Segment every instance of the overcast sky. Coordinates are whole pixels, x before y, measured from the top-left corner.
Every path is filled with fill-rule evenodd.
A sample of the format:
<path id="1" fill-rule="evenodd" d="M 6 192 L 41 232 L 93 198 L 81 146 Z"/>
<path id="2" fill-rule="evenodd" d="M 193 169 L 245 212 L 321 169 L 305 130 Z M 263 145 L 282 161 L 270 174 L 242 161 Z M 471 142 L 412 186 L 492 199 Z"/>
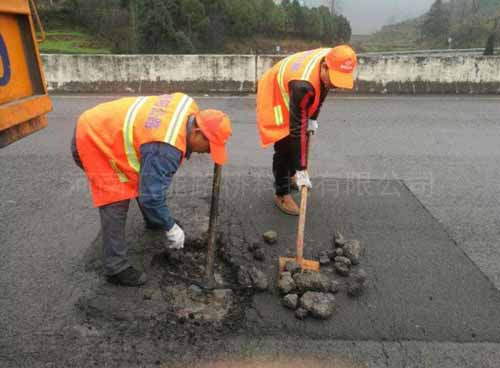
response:
<path id="1" fill-rule="evenodd" d="M 337 0 L 339 4 L 341 12 L 350 20 L 354 34 L 365 34 L 372 33 L 380 28 L 391 20 L 402 20 L 421 15 L 427 12 L 434 0 Z"/>

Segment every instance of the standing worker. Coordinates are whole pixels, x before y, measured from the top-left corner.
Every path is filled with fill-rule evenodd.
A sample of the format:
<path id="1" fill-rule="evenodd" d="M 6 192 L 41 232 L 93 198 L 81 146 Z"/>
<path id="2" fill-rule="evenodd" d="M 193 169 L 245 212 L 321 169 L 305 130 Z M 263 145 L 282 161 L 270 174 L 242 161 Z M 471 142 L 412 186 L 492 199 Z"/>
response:
<path id="1" fill-rule="evenodd" d="M 307 170 L 307 132 L 314 133 L 318 127 L 317 120 L 321 106 L 331 88 L 353 89 L 353 75 L 357 62 L 356 52 L 349 46 L 343 45 L 333 48 L 322 48 L 303 52 L 292 55 L 282 60 L 263 75 L 258 84 L 257 103 L 257 121 L 261 142 L 264 148 L 274 143 L 273 170 L 275 182 L 275 204 L 284 213 L 297 216 L 299 212 L 299 208 L 290 194 L 292 186 L 299 187 L 303 186 L 312 187 Z"/>
<path id="2" fill-rule="evenodd" d="M 125 225 L 130 199 L 136 198 L 148 228 L 165 230 L 167 249 L 183 249 L 185 236 L 181 227 L 175 223 L 166 204 L 166 193 L 174 175 L 184 159 L 189 159 L 192 152 L 210 153 L 215 163 L 222 165 L 227 161 L 225 145 L 232 133 L 230 119 L 223 112 L 215 110 L 199 110 L 194 100 L 186 94 L 175 93 L 170 95 L 143 97 L 127 97 L 99 105 L 83 113 L 79 119 L 72 142 L 72 153 L 77 165 L 84 170 L 89 180 L 94 206 L 99 208 L 103 238 L 103 260 L 104 272 L 109 282 L 129 286 L 138 286 L 147 282 L 146 274 L 136 269 L 129 263 L 125 238 Z"/>

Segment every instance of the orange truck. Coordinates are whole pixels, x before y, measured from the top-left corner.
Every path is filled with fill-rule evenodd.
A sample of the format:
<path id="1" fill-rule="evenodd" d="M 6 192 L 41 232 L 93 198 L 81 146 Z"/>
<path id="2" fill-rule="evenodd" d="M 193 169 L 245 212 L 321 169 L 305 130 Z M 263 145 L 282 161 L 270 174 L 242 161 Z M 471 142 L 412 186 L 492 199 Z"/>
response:
<path id="1" fill-rule="evenodd" d="M 42 67 L 38 46 L 38 42 L 43 40 L 45 36 L 33 0 L 0 0 L 0 148 L 5 146 L 47 126 L 47 119 L 46 115 L 52 108 Z M 42 40 L 38 40 L 36 36 L 33 15 L 39 26 Z"/>

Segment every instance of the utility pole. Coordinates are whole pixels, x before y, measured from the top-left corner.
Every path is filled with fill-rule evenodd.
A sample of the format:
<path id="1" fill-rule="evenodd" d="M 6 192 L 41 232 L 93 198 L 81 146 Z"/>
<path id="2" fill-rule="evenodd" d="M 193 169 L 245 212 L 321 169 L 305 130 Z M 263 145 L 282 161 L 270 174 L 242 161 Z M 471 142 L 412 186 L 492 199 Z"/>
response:
<path id="1" fill-rule="evenodd" d="M 335 0 L 331 0 L 330 7 L 330 11 L 332 15 L 335 14 Z"/>

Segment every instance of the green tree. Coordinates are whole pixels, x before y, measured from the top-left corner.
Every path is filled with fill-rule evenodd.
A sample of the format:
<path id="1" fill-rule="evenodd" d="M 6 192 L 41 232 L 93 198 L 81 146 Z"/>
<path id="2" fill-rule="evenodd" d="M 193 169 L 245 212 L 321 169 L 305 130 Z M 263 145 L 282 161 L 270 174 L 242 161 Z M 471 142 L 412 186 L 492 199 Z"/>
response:
<path id="1" fill-rule="evenodd" d="M 431 7 L 429 12 L 427 14 L 421 28 L 421 36 L 423 41 L 433 47 L 446 47 L 448 38 L 449 31 L 450 17 L 448 12 L 444 5 L 442 0 L 436 0 Z"/>
<path id="2" fill-rule="evenodd" d="M 321 40 L 324 35 L 324 29 L 323 18 L 321 14 L 321 8 L 314 8 L 307 11 L 306 18 L 305 36 L 310 39 Z"/>
<path id="3" fill-rule="evenodd" d="M 203 0 L 203 2 L 208 19 L 208 24 L 207 31 L 202 36 L 202 40 L 204 45 L 204 49 L 213 52 L 223 50 L 227 30 L 226 21 L 227 23 L 228 0 Z"/>
<path id="4" fill-rule="evenodd" d="M 458 48 L 468 48 L 479 47 L 483 46 L 485 41 L 490 33 L 490 30 L 487 24 L 478 22 L 472 19 L 468 20 L 468 21 L 461 24 L 455 25 L 451 28 L 451 37 L 453 40 L 453 47 Z"/>
<path id="5" fill-rule="evenodd" d="M 181 30 L 184 35 L 178 37 L 183 38 L 187 36 L 194 49 L 202 47 L 202 42 L 201 40 L 203 35 L 207 30 L 209 26 L 209 19 L 206 15 L 204 5 L 198 0 L 180 0 L 179 5 L 179 16 L 176 23 L 176 29 Z M 182 44 L 186 44 L 183 40 Z"/>
<path id="6" fill-rule="evenodd" d="M 144 0 L 138 3 L 137 18 L 137 48 L 140 53 L 167 53 L 175 51 L 176 47 L 176 41 L 174 24 L 166 3 L 162 0 Z"/>
<path id="7" fill-rule="evenodd" d="M 337 30 L 337 26 L 334 18 L 329 12 L 328 8 L 322 7 L 320 9 L 320 17 L 322 20 L 323 27 L 322 34 L 320 40 L 325 43 L 330 44 L 334 42 L 336 38 Z"/>
<path id="8" fill-rule="evenodd" d="M 229 4 L 228 11 L 228 17 L 231 34 L 235 36 L 239 36 L 243 37 L 253 35 L 256 30 L 258 22 L 256 8 L 255 10 L 254 2 L 249 0 L 231 0 Z"/>
<path id="9" fill-rule="evenodd" d="M 292 4 L 289 0 L 282 0 L 280 7 L 284 16 L 284 20 L 285 20 L 283 29 L 283 33 L 290 33 L 294 32 L 294 10 Z"/>
<path id="10" fill-rule="evenodd" d="M 495 35 L 493 32 L 488 38 L 485 49 L 483 55 L 485 56 L 489 56 L 494 55 L 495 49 Z"/>
<path id="11" fill-rule="evenodd" d="M 281 12 L 276 5 L 273 0 L 261 0 L 256 2 L 257 16 L 257 29 L 259 33 L 265 35 L 269 36 L 275 34 L 281 27 L 280 25 L 282 16 L 280 17 Z"/>
<path id="12" fill-rule="evenodd" d="M 341 15 L 334 17 L 336 26 L 336 28 L 334 40 L 338 43 L 346 43 L 350 42 L 352 31 L 350 23 L 346 17 Z"/>

